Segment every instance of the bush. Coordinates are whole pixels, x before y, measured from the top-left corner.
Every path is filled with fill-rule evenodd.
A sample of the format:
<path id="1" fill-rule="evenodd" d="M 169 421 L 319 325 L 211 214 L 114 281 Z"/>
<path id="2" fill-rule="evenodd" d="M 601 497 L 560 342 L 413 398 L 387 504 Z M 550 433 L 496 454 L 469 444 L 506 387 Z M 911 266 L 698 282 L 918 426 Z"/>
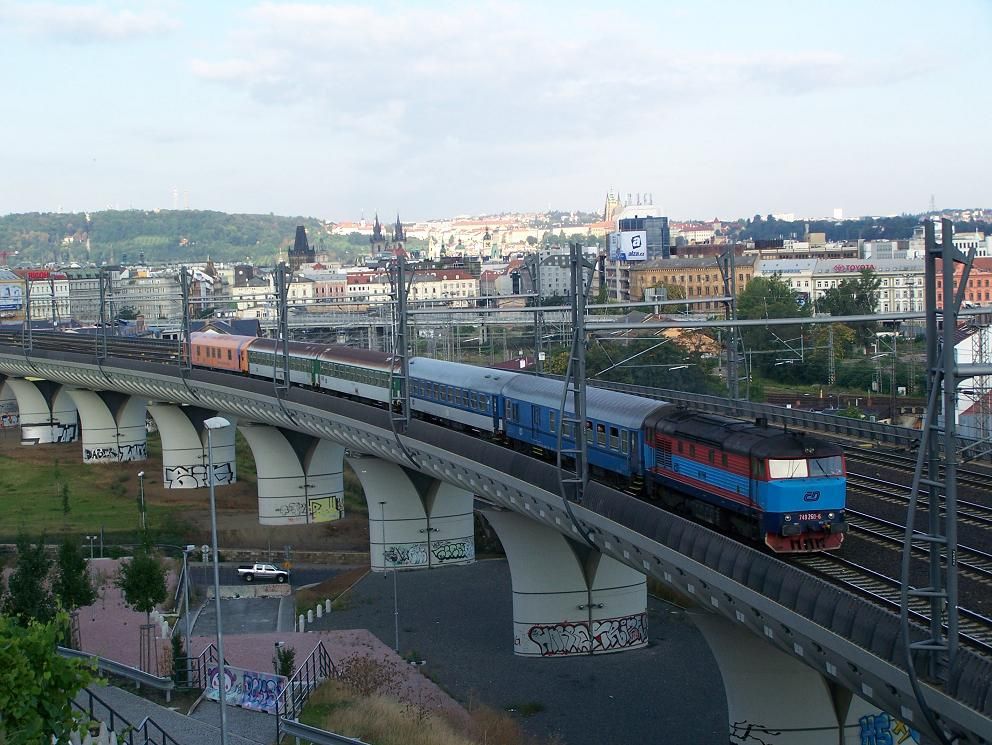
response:
<path id="1" fill-rule="evenodd" d="M 272 660 L 275 674 L 283 676 L 287 678 L 292 678 L 295 672 L 295 663 L 296 651 L 293 647 L 283 646 L 277 646 L 275 655 Z"/>

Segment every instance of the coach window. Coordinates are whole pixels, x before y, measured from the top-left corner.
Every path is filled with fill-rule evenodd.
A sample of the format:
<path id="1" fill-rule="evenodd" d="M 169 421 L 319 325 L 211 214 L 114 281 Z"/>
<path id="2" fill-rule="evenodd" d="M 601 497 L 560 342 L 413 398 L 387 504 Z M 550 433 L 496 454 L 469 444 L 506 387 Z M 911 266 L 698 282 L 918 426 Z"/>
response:
<path id="1" fill-rule="evenodd" d="M 232 360 L 232 352 L 229 348 L 227 351 L 227 358 L 229 361 Z"/>
<path id="2" fill-rule="evenodd" d="M 726 453 L 721 454 L 721 462 L 723 467 L 728 467 L 728 457 Z"/>
<path id="3" fill-rule="evenodd" d="M 541 408 L 537 405 L 532 405 L 531 409 L 531 424 L 534 429 L 536 429 L 540 426 L 541 420 Z"/>
<path id="4" fill-rule="evenodd" d="M 549 432 L 556 433 L 557 417 L 557 412 L 553 410 L 549 410 Z"/>
<path id="5" fill-rule="evenodd" d="M 695 448 L 694 444 L 690 444 L 689 447 L 689 456 L 693 458 L 695 457 Z"/>
<path id="6" fill-rule="evenodd" d="M 629 439 L 630 433 L 625 430 L 620 433 L 621 440 L 620 438 L 621 452 L 624 453 L 628 453 L 629 447 Z"/>
<path id="7" fill-rule="evenodd" d="M 605 425 L 598 423 L 596 426 L 597 440 L 597 444 L 605 446 L 607 442 L 606 431 Z"/>
<path id="8" fill-rule="evenodd" d="M 478 409 L 479 406 L 478 401 L 478 395 L 474 392 L 470 392 L 470 407 L 473 409 Z"/>
<path id="9" fill-rule="evenodd" d="M 609 447 L 614 450 L 618 450 L 620 446 L 620 442 L 619 431 L 616 427 L 611 427 L 609 432 L 610 436 Z"/>
<path id="10" fill-rule="evenodd" d="M 440 400 L 440 388 L 439 384 L 434 383 L 433 386 L 432 398 L 435 400 Z"/>
<path id="11" fill-rule="evenodd" d="M 715 452 L 711 449 L 710 448 L 708 455 L 708 459 L 710 464 L 715 464 Z"/>
<path id="12" fill-rule="evenodd" d="M 488 412 L 490 411 L 489 398 L 488 396 L 480 394 L 480 406 L 482 410 Z"/>
<path id="13" fill-rule="evenodd" d="M 682 454 L 683 452 L 683 444 L 680 440 L 677 445 L 677 447 L 678 453 Z"/>

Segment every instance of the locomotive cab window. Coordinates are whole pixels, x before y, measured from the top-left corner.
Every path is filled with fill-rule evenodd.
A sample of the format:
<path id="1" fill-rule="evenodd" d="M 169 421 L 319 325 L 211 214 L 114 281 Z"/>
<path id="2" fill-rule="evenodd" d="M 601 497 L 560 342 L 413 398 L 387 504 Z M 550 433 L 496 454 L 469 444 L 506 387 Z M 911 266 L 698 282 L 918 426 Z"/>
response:
<path id="1" fill-rule="evenodd" d="M 768 470 L 769 478 L 774 479 L 803 478 L 810 476 L 806 459 L 768 459 Z"/>
<path id="2" fill-rule="evenodd" d="M 843 475 L 843 461 L 841 456 L 833 456 L 829 457 L 809 459 L 808 463 L 809 475 L 814 477 L 819 476 L 839 476 Z"/>

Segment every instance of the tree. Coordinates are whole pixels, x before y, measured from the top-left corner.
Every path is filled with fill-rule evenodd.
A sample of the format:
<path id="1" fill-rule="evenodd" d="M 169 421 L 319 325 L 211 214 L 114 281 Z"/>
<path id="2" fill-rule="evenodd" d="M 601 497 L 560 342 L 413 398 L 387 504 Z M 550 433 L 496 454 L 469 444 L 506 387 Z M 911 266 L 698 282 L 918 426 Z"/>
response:
<path id="1" fill-rule="evenodd" d="M 56 653 L 56 647 L 64 636 L 68 623 L 67 614 L 61 613 L 48 623 L 31 622 L 22 627 L 11 618 L 0 616 L 0 713 L 0 742 L 49 743 L 53 737 L 59 742 L 68 742 L 68 734 L 76 729 L 75 717 L 68 702 L 94 678 L 92 663 L 88 660 L 65 658 Z"/>
<path id="2" fill-rule="evenodd" d="M 122 563 L 115 584 L 121 589 L 127 604 L 135 610 L 146 613 L 146 619 L 150 624 L 150 613 L 157 605 L 165 600 L 167 594 L 164 569 L 157 559 L 142 548 L 138 548 L 130 561 Z"/>
<path id="3" fill-rule="evenodd" d="M 275 654 L 272 660 L 275 674 L 289 678 L 293 677 L 295 670 L 295 664 L 296 650 L 292 647 L 283 645 L 276 648 Z"/>
<path id="4" fill-rule="evenodd" d="M 882 281 L 872 269 L 861 270 L 858 279 L 845 279 L 836 286 L 828 289 L 816 302 L 817 311 L 835 316 L 856 315 L 871 315 L 877 312 L 877 293 Z M 876 328 L 876 322 L 857 322 L 849 324 L 862 344 L 866 344 L 871 340 Z"/>
<path id="5" fill-rule="evenodd" d="M 49 622 L 55 615 L 55 603 L 48 584 L 48 578 L 51 562 L 46 553 L 43 537 L 39 538 L 37 544 L 32 544 L 27 535 L 22 533 L 18 536 L 16 541 L 17 553 L 15 567 L 9 578 L 7 592 L 3 600 L 3 609 L 4 613 L 15 618 L 20 624 L 26 626 L 30 621 L 34 620 L 44 623 Z"/>
<path id="6" fill-rule="evenodd" d="M 811 310 L 808 305 L 801 305 L 798 296 L 779 274 L 768 277 L 754 277 L 737 297 L 737 314 L 739 319 L 758 319 L 795 318 L 809 316 Z M 746 348 L 758 354 L 756 359 L 752 358 L 754 366 L 764 374 L 775 367 L 776 358 L 791 352 L 783 345 L 785 341 L 801 336 L 803 327 L 798 325 L 767 327 L 744 327 L 741 334 Z"/>
<path id="7" fill-rule="evenodd" d="M 53 587 L 55 596 L 62 608 L 70 612 L 78 608 L 89 605 L 95 601 L 96 593 L 88 572 L 88 566 L 77 540 L 66 535 L 59 549 Z"/>

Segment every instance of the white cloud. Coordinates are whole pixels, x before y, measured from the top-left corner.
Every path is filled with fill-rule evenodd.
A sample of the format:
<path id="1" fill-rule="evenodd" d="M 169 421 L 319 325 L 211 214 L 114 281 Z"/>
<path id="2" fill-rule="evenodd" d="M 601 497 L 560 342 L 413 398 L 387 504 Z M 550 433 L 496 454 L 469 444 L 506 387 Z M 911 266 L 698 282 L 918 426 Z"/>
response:
<path id="1" fill-rule="evenodd" d="M 105 5 L 66 5 L 49 2 L 34 3 L 0 2 L 0 24 L 7 28 L 57 40 L 82 44 L 106 41 L 122 41 L 174 31 L 181 26 L 177 20 L 165 12 L 157 9 L 147 10 L 114 9 Z"/>

